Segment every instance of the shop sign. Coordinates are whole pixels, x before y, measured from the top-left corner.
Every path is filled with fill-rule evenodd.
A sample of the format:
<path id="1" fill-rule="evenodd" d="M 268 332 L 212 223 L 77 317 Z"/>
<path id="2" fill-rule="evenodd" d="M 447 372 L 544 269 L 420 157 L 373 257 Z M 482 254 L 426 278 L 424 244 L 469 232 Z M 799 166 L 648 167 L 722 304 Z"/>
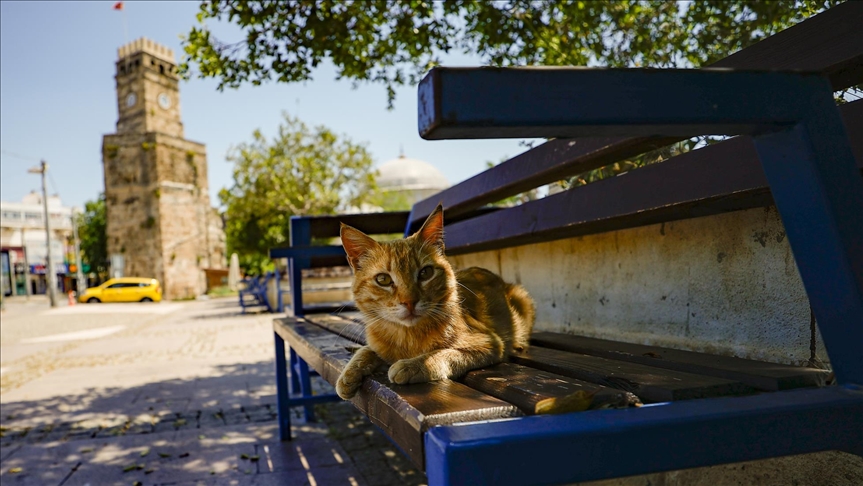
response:
<path id="1" fill-rule="evenodd" d="M 46 275 L 46 266 L 43 264 L 30 264 L 30 273 L 37 275 Z M 64 264 L 55 264 L 55 270 L 57 274 L 68 274 L 67 266 Z"/>

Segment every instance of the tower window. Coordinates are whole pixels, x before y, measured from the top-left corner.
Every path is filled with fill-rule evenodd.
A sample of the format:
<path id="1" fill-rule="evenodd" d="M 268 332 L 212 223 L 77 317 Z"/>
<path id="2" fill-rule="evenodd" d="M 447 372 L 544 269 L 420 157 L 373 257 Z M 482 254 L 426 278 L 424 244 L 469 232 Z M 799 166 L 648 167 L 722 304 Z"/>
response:
<path id="1" fill-rule="evenodd" d="M 159 67 L 160 74 L 165 74 L 165 69 L 164 65 L 160 64 Z"/>

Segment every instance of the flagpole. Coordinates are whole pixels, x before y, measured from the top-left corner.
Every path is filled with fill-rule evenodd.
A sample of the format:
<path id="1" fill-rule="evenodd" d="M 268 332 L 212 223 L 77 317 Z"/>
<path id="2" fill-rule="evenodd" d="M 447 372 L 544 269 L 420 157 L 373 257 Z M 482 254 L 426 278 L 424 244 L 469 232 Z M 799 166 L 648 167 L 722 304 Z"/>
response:
<path id="1" fill-rule="evenodd" d="M 114 10 L 120 10 L 122 15 L 121 21 L 123 29 L 124 39 L 123 46 L 129 45 L 128 38 L 128 30 L 125 3 L 121 1 L 116 3 L 113 7 Z M 124 67 L 126 72 L 129 73 L 129 60 L 127 55 L 124 61 Z"/>
<path id="2" fill-rule="evenodd" d="M 124 33 L 124 45 L 128 44 L 128 35 L 127 18 L 126 13 L 125 4 L 123 4 L 121 10 L 122 14 L 122 18 Z"/>

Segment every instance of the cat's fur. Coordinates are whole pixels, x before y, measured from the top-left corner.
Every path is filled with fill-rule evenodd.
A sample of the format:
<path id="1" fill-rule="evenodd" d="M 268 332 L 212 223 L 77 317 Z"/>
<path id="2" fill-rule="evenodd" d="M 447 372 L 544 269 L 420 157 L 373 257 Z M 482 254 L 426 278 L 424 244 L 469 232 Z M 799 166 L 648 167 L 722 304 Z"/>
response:
<path id="1" fill-rule="evenodd" d="M 388 375 L 391 382 L 398 384 L 427 382 L 460 376 L 470 370 L 503 361 L 513 349 L 526 349 L 535 318 L 535 303 L 521 286 L 507 283 L 490 271 L 476 267 L 454 272 L 444 253 L 442 207 L 438 206 L 417 233 L 405 239 L 379 243 L 358 230 L 342 223 L 341 238 L 355 276 L 352 289 L 357 306 L 365 318 L 367 345 L 358 350 L 343 371 L 336 384 L 336 391 L 344 400 L 353 397 L 366 376 L 385 363 L 390 365 Z"/>

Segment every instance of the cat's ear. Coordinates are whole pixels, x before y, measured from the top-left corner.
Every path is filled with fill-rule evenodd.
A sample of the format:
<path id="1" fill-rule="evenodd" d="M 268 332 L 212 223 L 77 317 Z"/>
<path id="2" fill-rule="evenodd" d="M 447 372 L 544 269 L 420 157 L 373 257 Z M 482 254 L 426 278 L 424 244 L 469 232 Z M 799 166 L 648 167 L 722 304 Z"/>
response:
<path id="1" fill-rule="evenodd" d="M 356 272 L 359 268 L 359 261 L 366 253 L 373 249 L 377 248 L 379 244 L 371 238 L 362 232 L 341 222 L 340 233 L 342 244 L 347 254 L 349 263 Z"/>
<path id="2" fill-rule="evenodd" d="M 433 212 L 428 217 L 416 235 L 420 239 L 427 243 L 437 247 L 443 252 L 444 246 L 444 232 L 443 209 L 442 204 L 439 204 Z"/>

